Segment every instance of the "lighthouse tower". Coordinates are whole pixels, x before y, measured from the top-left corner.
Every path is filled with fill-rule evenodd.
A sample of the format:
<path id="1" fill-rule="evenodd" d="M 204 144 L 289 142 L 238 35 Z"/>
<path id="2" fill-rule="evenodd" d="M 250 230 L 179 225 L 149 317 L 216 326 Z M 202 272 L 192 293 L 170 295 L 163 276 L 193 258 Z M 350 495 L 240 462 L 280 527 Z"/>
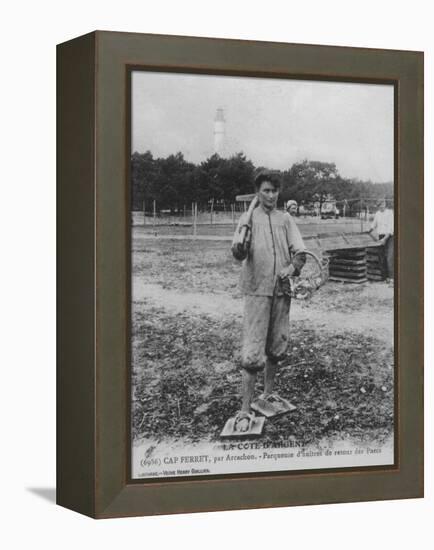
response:
<path id="1" fill-rule="evenodd" d="M 214 120 L 214 152 L 220 156 L 224 156 L 225 148 L 225 123 L 224 112 L 222 108 L 218 108 Z"/>

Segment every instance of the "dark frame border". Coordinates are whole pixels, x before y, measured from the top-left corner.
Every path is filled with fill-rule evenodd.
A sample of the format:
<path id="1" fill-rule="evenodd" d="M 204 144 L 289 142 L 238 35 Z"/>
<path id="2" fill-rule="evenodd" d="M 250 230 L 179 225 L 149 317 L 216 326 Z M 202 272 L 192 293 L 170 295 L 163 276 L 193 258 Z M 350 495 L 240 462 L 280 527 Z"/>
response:
<path id="1" fill-rule="evenodd" d="M 59 204 L 59 280 L 58 441 L 58 504 L 98 518 L 248 508 L 419 497 L 423 495 L 423 114 L 423 53 L 412 52 L 107 32 L 99 31 L 58 46 L 58 90 Z M 127 296 L 129 220 L 125 215 L 126 194 L 125 176 L 129 159 L 124 138 L 127 121 L 125 80 L 128 66 L 171 67 L 183 72 L 195 70 L 213 74 L 247 73 L 262 76 L 290 75 L 304 80 L 307 75 L 334 80 L 397 81 L 398 137 L 395 160 L 399 176 L 397 212 L 399 236 L 397 260 L 399 317 L 396 324 L 399 360 L 399 469 L 385 471 L 329 472 L 321 474 L 310 470 L 308 474 L 195 480 L 160 481 L 156 483 L 129 483 L 126 474 L 128 387 L 126 358 L 128 313 Z M 77 268 L 78 255 L 73 249 L 84 236 L 90 261 Z M 81 230 L 75 233 L 71 229 L 75 210 L 80 214 Z M 77 176 L 86 182 L 84 194 L 76 190 Z M 86 67 L 83 80 L 75 79 L 76 69 Z M 73 304 L 67 299 L 72 290 L 76 299 Z M 72 110 L 76 116 L 71 121 L 66 114 Z M 83 100 L 83 88 L 91 92 Z"/>

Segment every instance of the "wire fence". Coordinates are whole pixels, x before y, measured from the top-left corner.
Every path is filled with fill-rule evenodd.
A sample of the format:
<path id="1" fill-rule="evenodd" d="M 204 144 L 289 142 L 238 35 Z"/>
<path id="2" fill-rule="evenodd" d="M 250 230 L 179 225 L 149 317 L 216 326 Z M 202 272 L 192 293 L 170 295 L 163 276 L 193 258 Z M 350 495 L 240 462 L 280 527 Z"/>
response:
<path id="1" fill-rule="evenodd" d="M 212 203 L 205 208 L 199 209 L 198 204 L 194 203 L 172 210 L 159 209 L 157 201 L 149 201 L 142 211 L 132 211 L 132 225 L 142 227 L 149 232 L 158 230 L 159 234 L 170 233 L 170 229 L 182 234 L 228 234 L 235 229 L 240 216 L 247 208 L 248 202 L 237 202 L 221 205 L 215 209 Z M 324 201 L 321 205 L 314 203 L 307 206 L 301 205 L 295 218 L 298 225 L 302 226 L 307 225 L 312 226 L 312 234 L 320 233 L 323 225 L 325 231 L 329 230 L 339 232 L 363 232 L 368 230 L 381 201 L 376 197 L 359 197 L 337 201 Z M 388 208 L 394 199 L 388 198 Z M 285 210 L 285 205 L 281 204 L 278 209 Z M 353 206 L 357 200 L 357 209 Z M 304 233 L 308 232 L 306 227 Z M 339 208 L 335 205 L 339 204 Z"/>

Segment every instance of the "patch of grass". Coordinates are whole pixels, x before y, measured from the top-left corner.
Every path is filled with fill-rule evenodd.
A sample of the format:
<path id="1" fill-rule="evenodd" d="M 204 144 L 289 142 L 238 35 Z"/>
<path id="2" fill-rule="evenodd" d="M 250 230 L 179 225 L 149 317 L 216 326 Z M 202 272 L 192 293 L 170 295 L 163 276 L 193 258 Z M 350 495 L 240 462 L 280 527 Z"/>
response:
<path id="1" fill-rule="evenodd" d="M 226 420 L 240 408 L 239 386 L 241 381 L 238 352 L 241 334 L 240 321 L 235 318 L 220 320 L 183 314 L 171 314 L 162 309 L 147 307 L 147 315 L 135 311 L 133 326 L 133 393 L 132 428 L 134 437 L 172 437 L 192 441 L 217 438 Z M 384 344 L 374 338 L 346 331 L 339 334 L 322 331 L 318 333 L 300 322 L 291 324 L 291 345 L 277 375 L 275 390 L 298 406 L 293 413 L 267 423 L 263 442 L 274 443 L 292 436 L 307 443 L 314 443 L 326 438 L 347 438 L 359 441 L 384 440 L 393 432 L 393 358 L 391 349 L 385 349 Z M 261 379 L 256 390 L 261 391 Z"/>
<path id="2" fill-rule="evenodd" d="M 160 240 L 146 243 L 146 249 L 137 244 L 133 247 L 133 276 L 139 276 L 145 283 L 159 284 L 165 288 L 182 291 L 211 292 L 215 291 L 222 292 L 232 289 L 236 286 L 239 278 L 240 264 L 234 260 L 230 251 L 229 243 L 222 241 L 193 241 Z"/>

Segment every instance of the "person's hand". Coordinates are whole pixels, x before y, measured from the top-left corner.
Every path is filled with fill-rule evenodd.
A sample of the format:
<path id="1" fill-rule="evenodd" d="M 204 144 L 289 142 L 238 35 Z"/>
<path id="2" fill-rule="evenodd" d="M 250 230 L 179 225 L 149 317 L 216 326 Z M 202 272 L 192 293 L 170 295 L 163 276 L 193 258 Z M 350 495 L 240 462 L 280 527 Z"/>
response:
<path id="1" fill-rule="evenodd" d="M 247 256 L 249 247 L 247 242 L 241 243 L 242 242 L 237 242 L 232 245 L 232 253 L 235 259 L 239 260 L 240 261 L 244 260 Z"/>
<path id="2" fill-rule="evenodd" d="M 238 260 L 241 261 L 245 259 L 249 253 L 251 240 L 251 229 L 249 225 L 244 225 L 245 229 L 244 236 L 241 231 L 242 227 L 240 230 L 234 237 L 231 248 L 233 256 Z"/>
<path id="3" fill-rule="evenodd" d="M 279 276 L 281 279 L 286 278 L 287 278 L 293 275 L 294 271 L 294 267 L 292 264 L 284 268 L 280 271 Z"/>
<path id="4" fill-rule="evenodd" d="M 280 289 L 284 295 L 288 296 L 292 296 L 292 288 L 291 281 L 288 275 L 284 277 L 280 277 L 279 279 Z"/>
<path id="5" fill-rule="evenodd" d="M 294 274 L 294 269 L 293 264 L 282 269 L 279 274 L 279 280 L 280 288 L 283 293 L 288 296 L 292 296 L 292 286 L 290 277 Z"/>

